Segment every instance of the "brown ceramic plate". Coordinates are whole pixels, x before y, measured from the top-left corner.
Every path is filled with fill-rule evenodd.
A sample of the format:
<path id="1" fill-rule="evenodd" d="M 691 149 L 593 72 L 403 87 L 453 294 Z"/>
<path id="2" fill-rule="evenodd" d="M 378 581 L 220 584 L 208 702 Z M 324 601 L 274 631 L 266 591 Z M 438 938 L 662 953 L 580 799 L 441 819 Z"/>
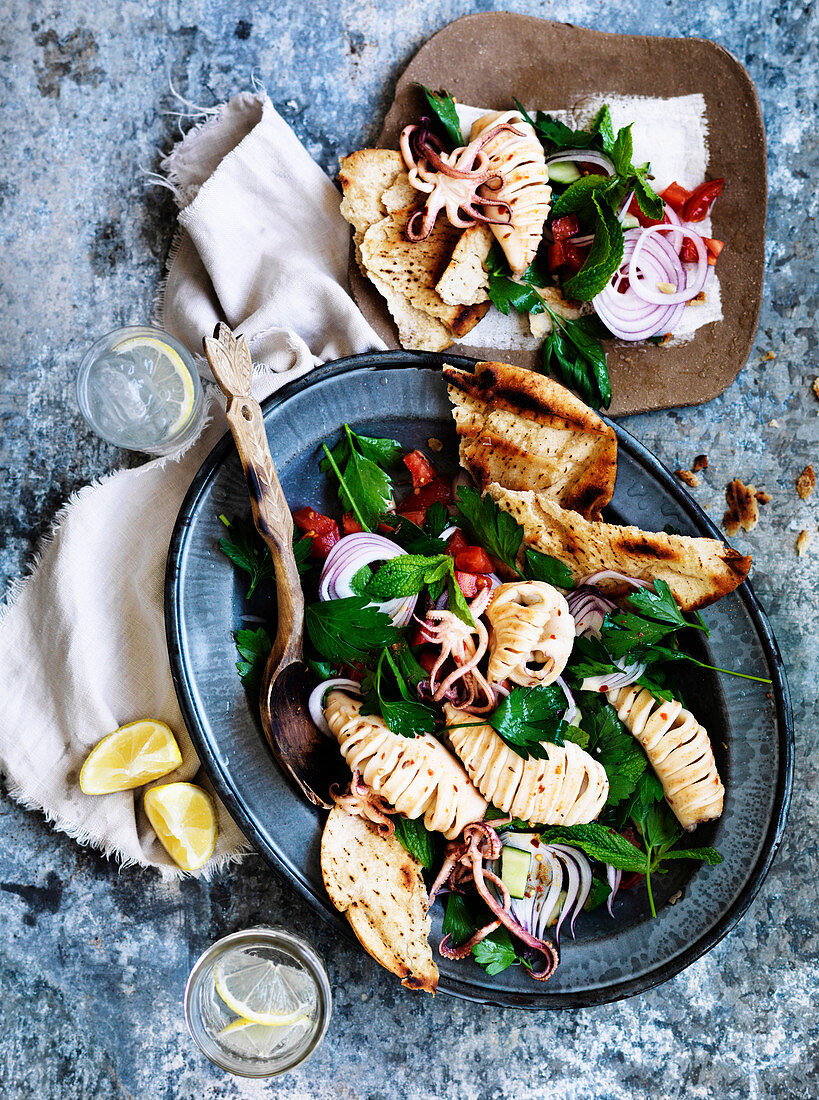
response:
<path id="1" fill-rule="evenodd" d="M 745 68 L 723 48 L 708 40 L 609 34 L 511 13 L 467 15 L 442 29 L 419 50 L 401 77 L 377 144 L 396 149 L 401 128 L 425 112 L 418 84 L 448 89 L 458 101 L 498 109 L 510 109 L 513 95 L 525 103 L 553 109 L 569 108 L 594 92 L 667 98 L 698 93 L 704 95 L 709 129 L 709 178 L 725 177 L 727 186 L 713 212 L 713 235 L 728 243 L 718 262 L 725 320 L 702 327 L 691 341 L 680 347 L 610 343 L 608 350 L 613 392 L 612 415 L 705 403 L 725 391 L 747 361 L 756 333 L 762 297 L 767 190 L 765 133 L 757 92 Z M 382 298 L 361 275 L 353 257 L 350 271 L 354 296 L 368 320 L 389 347 L 398 347 L 397 333 Z M 537 354 L 527 350 L 503 351 L 459 344 L 452 350 L 479 358 L 509 358 L 522 365 L 535 366 Z"/>

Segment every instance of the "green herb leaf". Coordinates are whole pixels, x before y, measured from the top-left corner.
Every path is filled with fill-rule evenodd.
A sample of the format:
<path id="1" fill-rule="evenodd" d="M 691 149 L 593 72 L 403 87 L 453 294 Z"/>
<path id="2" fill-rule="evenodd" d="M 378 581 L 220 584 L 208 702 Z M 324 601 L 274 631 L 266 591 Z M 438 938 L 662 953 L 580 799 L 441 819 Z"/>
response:
<path id="1" fill-rule="evenodd" d="M 589 736 L 589 752 L 604 766 L 609 782 L 607 805 L 615 806 L 633 793 L 638 781 L 648 766 L 647 757 L 639 744 L 618 717 L 614 707 L 607 703 L 599 703 L 595 706 L 585 705 L 585 709 L 581 708 L 583 715 L 583 725 Z"/>
<path id="2" fill-rule="evenodd" d="M 633 141 L 631 130 L 633 124 L 629 124 L 618 131 L 608 151 L 611 157 L 618 175 L 625 177 L 629 176 L 632 171 Z"/>
<path id="3" fill-rule="evenodd" d="M 646 854 L 619 834 L 604 826 L 594 823 L 569 826 L 554 826 L 544 831 L 540 836 L 544 843 L 563 842 L 579 848 L 592 858 L 624 871 L 643 873 L 646 867 Z"/>
<path id="4" fill-rule="evenodd" d="M 512 942 L 510 934 L 505 927 L 501 927 L 473 947 L 472 954 L 476 962 L 485 969 L 489 976 L 494 976 L 502 972 L 512 965 L 517 964 L 529 965 L 518 954 Z"/>
<path id="5" fill-rule="evenodd" d="M 331 451 L 332 458 L 340 468 L 349 459 L 351 437 L 362 456 L 388 470 L 400 464 L 404 451 L 403 446 L 398 442 L 389 438 L 371 437 L 356 433 L 345 424 L 342 438 Z M 331 464 L 326 456 L 320 463 L 319 469 L 325 473 L 331 472 Z"/>
<path id="6" fill-rule="evenodd" d="M 597 908 L 601 905 L 606 902 L 611 893 L 611 888 L 608 882 L 593 875 L 592 882 L 589 894 L 583 907 L 585 911 L 591 911 Z"/>
<path id="7" fill-rule="evenodd" d="M 269 635 L 263 627 L 256 630 L 243 629 L 236 632 L 234 636 L 237 650 L 241 659 L 235 663 L 243 685 L 251 690 L 260 688 L 263 673 L 272 645 Z"/>
<path id="8" fill-rule="evenodd" d="M 421 85 L 428 103 L 438 122 L 441 130 L 456 148 L 463 146 L 463 138 L 454 98 L 445 90 L 434 92 L 421 83 Z"/>
<path id="9" fill-rule="evenodd" d="M 421 591 L 426 584 L 433 583 L 446 575 L 450 568 L 451 558 L 445 554 L 434 556 L 404 554 L 398 557 L 384 561 L 367 586 L 366 594 L 372 600 L 378 602 L 415 595 Z"/>
<path id="10" fill-rule="evenodd" d="M 407 642 L 403 638 L 391 647 L 391 653 L 403 679 L 415 688 L 424 680 L 428 679 L 429 675 L 418 662 Z"/>
<path id="11" fill-rule="evenodd" d="M 410 819 L 400 816 L 395 816 L 393 820 L 395 824 L 395 835 L 405 849 L 427 870 L 431 869 L 435 860 L 437 846 L 434 837 L 426 828 L 421 819 Z"/>
<path id="12" fill-rule="evenodd" d="M 562 717 L 566 709 L 566 698 L 559 685 L 553 684 L 548 686 L 528 688 L 516 686 L 486 720 L 495 730 L 504 742 L 525 760 L 530 756 L 541 759 L 547 756 L 546 744 L 563 745 L 563 732 L 569 727 Z"/>
<path id="13" fill-rule="evenodd" d="M 541 581 L 566 589 L 573 589 L 575 585 L 571 570 L 560 560 L 551 556 L 527 547 L 524 552 L 525 574 L 530 580 Z"/>
<path id="14" fill-rule="evenodd" d="M 355 596 L 342 599 L 325 601 L 307 605 L 305 613 L 306 630 L 317 651 L 332 662 L 351 663 L 361 661 L 374 650 L 394 644 L 399 638 L 399 630 L 393 624 L 389 616 L 370 604 L 365 596 Z"/>
<path id="15" fill-rule="evenodd" d="M 301 577 L 311 569 L 310 554 L 313 540 L 310 536 L 304 535 L 299 538 L 294 530 L 293 537 L 293 548 L 298 572 Z"/>
<path id="16" fill-rule="evenodd" d="M 694 624 L 689 623 L 684 617 L 674 596 L 666 582 L 658 579 L 654 581 L 654 592 L 647 588 L 643 588 L 630 594 L 626 602 L 644 616 L 665 623 L 670 623 L 677 629 Z"/>
<path id="17" fill-rule="evenodd" d="M 312 659 L 308 659 L 307 664 L 313 674 L 319 683 L 338 675 L 338 670 L 331 662 L 319 661 Z"/>
<path id="18" fill-rule="evenodd" d="M 436 500 L 427 510 L 424 522 L 424 530 L 433 537 L 437 538 L 446 527 L 449 521 L 448 514 L 443 504 Z"/>
<path id="19" fill-rule="evenodd" d="M 606 354 L 600 342 L 603 332 L 597 320 L 592 317 L 583 317 L 569 321 L 550 309 L 546 309 L 552 321 L 552 331 L 547 335 L 542 348 L 542 362 L 544 373 L 549 374 L 554 372 L 563 383 L 576 391 L 586 403 L 597 408 L 608 407 L 611 401 L 611 389 L 606 360 Z"/>
<path id="20" fill-rule="evenodd" d="M 219 519 L 229 531 L 230 537 L 219 539 L 219 548 L 233 563 L 238 568 L 250 575 L 250 585 L 246 598 L 250 598 L 260 581 L 274 577 L 274 566 L 267 547 L 258 533 L 254 525 L 236 517 L 230 521 L 222 514 Z"/>
<path id="21" fill-rule="evenodd" d="M 648 619 L 627 611 L 606 614 L 600 633 L 601 641 L 611 656 L 618 658 L 625 656 L 638 647 L 653 646 L 664 637 L 679 628 L 671 624 Z"/>
<path id="22" fill-rule="evenodd" d="M 571 741 L 578 745 L 583 749 L 587 749 L 589 742 L 589 734 L 578 726 L 566 724 L 561 732 L 561 735 L 564 741 Z"/>
<path id="23" fill-rule="evenodd" d="M 411 698 L 406 682 L 395 659 L 388 648 L 384 648 L 379 659 L 374 676 L 367 679 L 362 713 L 367 714 L 373 713 L 380 714 L 391 731 L 407 738 L 415 737 L 419 733 L 433 733 L 438 723 L 435 714 L 431 708 Z M 384 667 L 385 663 L 390 671 L 401 698 L 396 700 L 387 697 L 384 679 Z"/>
<path id="24" fill-rule="evenodd" d="M 704 847 L 706 848 L 676 849 L 665 852 L 663 856 L 663 860 L 688 859 L 700 860 L 711 866 L 718 865 L 724 861 L 718 851 L 712 847 Z"/>
<path id="25" fill-rule="evenodd" d="M 575 131 L 549 114 L 538 111 L 533 124 L 542 142 L 550 153 L 565 148 L 587 148 L 595 142 L 596 134 L 585 130 Z"/>
<path id="26" fill-rule="evenodd" d="M 509 314 L 510 307 L 521 313 L 542 313 L 546 309 L 543 300 L 534 288 L 546 286 L 546 280 L 537 267 L 534 261 L 519 279 L 513 278 L 504 254 L 498 243 L 494 242 L 484 263 L 489 276 L 488 287 L 488 294 L 495 307 L 505 315 Z"/>
<path id="27" fill-rule="evenodd" d="M 394 513 L 383 513 L 378 520 L 378 525 L 385 525 L 391 528 L 391 538 L 409 553 L 430 556 L 442 553 L 446 550 L 446 543 L 416 524 L 405 516 Z M 427 519 L 432 510 L 433 506 L 427 511 Z"/>
<path id="28" fill-rule="evenodd" d="M 664 202 L 649 184 L 643 175 L 638 174 L 633 177 L 632 184 L 639 207 L 646 216 L 656 221 L 662 220 L 664 212 Z"/>
<path id="29" fill-rule="evenodd" d="M 618 827 L 622 828 L 630 818 L 640 829 L 653 805 L 663 800 L 664 796 L 662 784 L 651 769 L 646 769 L 641 776 L 630 796 L 619 805 L 617 813 L 615 817 Z"/>
<path id="30" fill-rule="evenodd" d="M 532 832 L 532 827 L 528 822 L 515 818 L 502 827 L 509 830 L 518 831 Z M 491 823 L 493 821 L 500 818 L 504 818 L 508 815 L 490 803 L 485 814 L 484 820 Z"/>
<path id="31" fill-rule="evenodd" d="M 360 455 L 352 445 L 339 492 L 339 498 L 344 511 L 353 510 L 367 528 L 373 530 L 377 524 L 378 518 L 392 503 L 392 483 L 390 477 L 377 463 Z"/>
<path id="32" fill-rule="evenodd" d="M 591 127 L 592 133 L 599 134 L 604 152 L 611 152 L 615 142 L 615 133 L 610 110 L 607 104 L 603 104 L 599 110 Z"/>
<path id="33" fill-rule="evenodd" d="M 465 522 L 475 542 L 481 546 L 519 575 L 516 561 L 523 537 L 523 529 L 512 516 L 500 509 L 489 495 L 482 497 L 478 490 L 472 487 L 461 485 L 457 491 L 457 510 Z"/>
<path id="34" fill-rule="evenodd" d="M 597 215 L 593 227 L 594 238 L 590 251 L 581 269 L 561 286 L 565 296 L 580 300 L 590 300 L 605 287 L 622 262 L 624 250 L 624 240 L 622 226 L 610 207 L 593 194 L 590 200 L 591 206 Z"/>
<path id="35" fill-rule="evenodd" d="M 593 174 L 584 177 L 571 184 L 557 198 L 554 202 L 549 215 L 552 220 L 568 214 L 592 209 L 592 197 L 596 195 L 599 201 L 600 197 L 599 192 L 604 191 L 609 187 L 610 177 Z"/>
<path id="36" fill-rule="evenodd" d="M 447 579 L 447 584 L 449 600 L 449 610 L 469 626 L 475 627 L 475 623 L 463 593 L 455 577 L 454 563 L 453 558 L 448 558 L 451 564 Z"/>
<path id="37" fill-rule="evenodd" d="M 442 928 L 444 935 L 450 934 L 453 945 L 457 947 L 466 942 L 478 930 L 466 906 L 463 896 L 455 893 L 450 893 L 447 898 L 445 913 Z"/>

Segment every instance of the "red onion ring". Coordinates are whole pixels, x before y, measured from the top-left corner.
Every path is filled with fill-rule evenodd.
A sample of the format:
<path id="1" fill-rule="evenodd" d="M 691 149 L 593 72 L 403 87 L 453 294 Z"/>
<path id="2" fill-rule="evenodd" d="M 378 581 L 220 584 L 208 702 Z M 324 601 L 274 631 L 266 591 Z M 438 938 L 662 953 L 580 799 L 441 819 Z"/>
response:
<path id="1" fill-rule="evenodd" d="M 616 869 L 611 864 L 606 864 L 606 868 L 607 880 L 610 887 L 610 893 L 607 902 L 607 908 L 610 915 L 614 917 L 612 908 L 614 899 L 619 889 L 622 878 L 622 870 Z"/>
<path id="2" fill-rule="evenodd" d="M 600 580 L 615 580 L 630 584 L 634 588 L 645 588 L 653 586 L 653 581 L 634 577 L 615 570 L 606 569 L 587 575 L 578 582 L 578 588 L 582 586 L 596 586 Z"/>
<path id="3" fill-rule="evenodd" d="M 615 336 L 628 341 L 635 341 L 673 330 L 685 307 L 682 303 L 667 302 L 669 296 L 662 295 L 663 305 L 648 303 L 638 296 L 630 284 L 623 294 L 618 289 L 628 275 L 628 266 L 643 230 L 626 230 L 624 237 L 624 254 L 622 264 L 604 289 L 592 299 L 592 304 L 599 317 Z M 658 281 L 673 279 L 678 282 L 672 263 L 682 270 L 679 259 L 675 254 L 672 262 L 664 251 L 662 264 L 656 254 L 660 250 L 654 250 L 644 256 L 643 269 Z"/>
<path id="4" fill-rule="evenodd" d="M 322 681 L 311 693 L 308 699 L 308 710 L 314 723 L 321 732 L 329 737 L 333 735 L 324 715 L 323 700 L 328 691 L 339 687 L 353 692 L 357 695 L 361 694 L 360 684 L 353 680 L 346 678 L 339 677 Z"/>
<path id="5" fill-rule="evenodd" d="M 629 283 L 635 294 L 645 302 L 657 305 L 671 304 L 676 305 L 683 304 L 697 295 L 704 287 L 708 271 L 708 254 L 701 235 L 683 225 L 676 227 L 659 223 L 642 229 L 630 258 L 628 269 Z M 649 288 L 650 279 L 640 279 L 638 273 L 646 267 L 646 261 L 639 262 L 641 256 L 647 255 L 655 244 L 662 246 L 659 250 L 655 249 L 653 257 L 662 265 L 662 253 L 668 262 L 669 268 L 676 277 L 662 280 L 679 288 L 673 293 L 665 293 Z M 658 235 L 664 232 L 670 232 L 691 238 L 697 251 L 697 267 L 689 283 L 677 252 L 668 241 Z"/>
<path id="6" fill-rule="evenodd" d="M 606 155 L 590 149 L 573 148 L 560 150 L 545 159 L 547 167 L 551 164 L 561 162 L 574 162 L 594 164 L 604 169 L 606 175 L 611 176 L 616 175 L 613 161 Z"/>
<path id="7" fill-rule="evenodd" d="M 319 584 L 319 599 L 324 600 L 339 599 L 355 595 L 350 585 L 351 579 L 363 566 L 401 556 L 406 553 L 397 544 L 381 535 L 365 532 L 357 532 L 343 537 L 334 545 L 323 566 Z M 417 596 L 395 599 L 373 604 L 391 617 L 396 626 L 403 627 L 410 621 L 418 599 Z"/>

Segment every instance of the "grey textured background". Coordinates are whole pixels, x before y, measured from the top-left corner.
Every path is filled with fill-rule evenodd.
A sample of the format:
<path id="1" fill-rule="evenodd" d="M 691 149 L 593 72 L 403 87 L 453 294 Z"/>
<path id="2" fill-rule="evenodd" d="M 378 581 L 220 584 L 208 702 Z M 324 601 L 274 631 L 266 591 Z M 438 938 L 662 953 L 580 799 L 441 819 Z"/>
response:
<path id="1" fill-rule="evenodd" d="M 708 407 L 631 418 L 627 426 L 673 469 L 706 451 L 711 461 L 695 498 L 719 520 L 724 484 L 734 475 L 766 488 L 773 496 L 756 530 L 735 544 L 755 556 L 755 583 L 786 655 L 797 717 L 797 772 L 789 832 L 770 877 L 739 928 L 709 955 L 664 987 L 622 1004 L 554 1016 L 497 1010 L 408 994 L 366 957 L 340 944 L 256 857 L 213 881 L 163 885 L 153 873 L 124 871 L 81 849 L 3 796 L 4 842 L 0 859 L 0 1085 L 4 1096 L 50 1098 L 281 1096 L 285 1098 L 483 1098 L 816 1097 L 819 879 L 815 622 L 819 550 L 816 499 L 800 502 L 793 481 L 817 452 L 819 404 L 809 388 L 818 371 L 815 326 L 816 177 L 817 17 L 812 3 L 767 0 L 556 2 L 461 3 L 445 0 L 318 4 L 283 0 L 273 6 L 187 0 L 43 0 L 35 5 L 13 0 L 0 29 L 2 119 L 0 177 L 4 341 L 0 393 L 0 586 L 22 574 L 56 509 L 75 488 L 125 462 L 138 462 L 91 437 L 76 411 L 72 380 L 81 351 L 99 332 L 147 319 L 174 223 L 171 197 L 144 180 L 178 131 L 167 80 L 194 102 L 209 106 L 248 86 L 253 69 L 314 156 L 332 173 L 340 156 L 377 135 L 397 74 L 426 36 L 460 14 L 498 7 L 620 32 L 706 36 L 724 45 L 747 65 L 760 90 L 770 142 L 771 185 L 766 292 L 755 353 L 735 384 Z M 206 945 L 228 930 L 278 920 L 310 936 L 328 960 L 337 1005 L 329 1037 L 313 1062 L 274 1084 L 242 1082 L 219 1073 L 193 1047 L 184 1029 L 180 997 L 190 963 Z M 803 527 L 814 536 L 805 558 L 796 558 L 793 541 Z"/>

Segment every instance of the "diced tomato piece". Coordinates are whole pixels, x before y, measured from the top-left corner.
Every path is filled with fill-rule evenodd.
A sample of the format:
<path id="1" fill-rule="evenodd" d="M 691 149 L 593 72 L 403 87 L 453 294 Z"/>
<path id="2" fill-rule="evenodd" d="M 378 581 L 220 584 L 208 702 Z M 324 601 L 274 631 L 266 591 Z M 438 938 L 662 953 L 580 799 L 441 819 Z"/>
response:
<path id="1" fill-rule="evenodd" d="M 621 881 L 619 890 L 626 891 L 631 889 L 645 877 L 641 872 L 631 872 L 623 875 Z"/>
<path id="2" fill-rule="evenodd" d="M 600 175 L 600 166 L 592 162 L 580 162 L 578 167 L 582 175 Z"/>
<path id="3" fill-rule="evenodd" d="M 293 512 L 293 520 L 296 526 L 313 539 L 311 550 L 311 556 L 321 560 L 326 558 L 332 548 L 340 538 L 339 528 L 335 520 L 323 515 L 308 507 L 304 507 Z"/>
<path id="4" fill-rule="evenodd" d="M 415 450 L 404 456 L 403 461 L 411 475 L 414 490 L 424 486 L 436 478 L 437 472 L 430 460 L 421 451 Z"/>
<path id="5" fill-rule="evenodd" d="M 652 219 L 643 212 L 640 207 L 635 195 L 631 201 L 628 208 L 628 213 L 634 216 L 642 227 L 647 227 L 664 223 L 668 221 L 667 215 L 664 213 L 662 218 L 658 219 Z"/>
<path id="6" fill-rule="evenodd" d="M 433 650 L 428 649 L 421 652 L 417 658 L 420 665 L 427 673 L 431 673 L 432 669 L 434 666 L 440 655 Z"/>
<path id="7" fill-rule="evenodd" d="M 362 528 L 361 524 L 356 520 L 352 512 L 348 512 L 343 515 L 342 520 L 342 528 L 345 535 L 361 532 Z"/>
<path id="8" fill-rule="evenodd" d="M 364 679 L 365 670 L 363 666 L 359 664 L 343 664 L 341 667 L 341 674 L 345 677 L 354 680 L 359 683 Z"/>
<path id="9" fill-rule="evenodd" d="M 579 232 L 579 223 L 576 214 L 570 214 L 556 219 L 551 224 L 551 230 L 555 241 L 567 239 L 577 235 Z"/>
<path id="10" fill-rule="evenodd" d="M 561 267 L 565 262 L 566 256 L 565 245 L 563 241 L 557 241 L 549 246 L 547 252 L 547 262 L 549 271 L 552 272 Z"/>
<path id="11" fill-rule="evenodd" d="M 401 513 L 404 517 L 414 523 L 418 526 L 422 526 L 425 520 L 426 516 L 425 510 L 420 510 L 416 511 L 409 511 Z"/>
<path id="12" fill-rule="evenodd" d="M 577 273 L 583 265 L 587 254 L 587 250 L 575 245 L 570 240 L 565 243 L 565 259 L 564 266 L 568 274 L 572 275 Z"/>
<path id="13" fill-rule="evenodd" d="M 476 546 L 469 546 L 455 553 L 455 560 L 456 568 L 464 572 L 479 574 L 484 574 L 492 572 L 493 567 L 491 559 L 483 548 Z"/>
<path id="14" fill-rule="evenodd" d="M 684 237 L 680 252 L 680 259 L 685 263 L 696 263 L 698 259 L 696 247 L 692 239 L 688 237 Z"/>
<path id="15" fill-rule="evenodd" d="M 664 202 L 676 212 L 678 216 L 682 217 L 685 205 L 691 196 L 691 192 L 684 188 L 675 181 L 666 188 L 660 195 Z"/>
<path id="16" fill-rule="evenodd" d="M 684 207 L 682 216 L 685 221 L 696 222 L 704 220 L 713 202 L 722 192 L 725 179 L 721 178 L 705 182 L 697 187 L 686 202 Z"/>
<path id="17" fill-rule="evenodd" d="M 457 582 L 464 596 L 468 598 L 472 598 L 476 595 L 478 590 L 477 583 L 477 578 L 475 574 L 461 571 L 456 569 L 455 576 Z"/>
<path id="18" fill-rule="evenodd" d="M 398 507 L 399 514 L 407 514 L 421 511 L 425 514 L 427 509 L 435 502 L 447 505 L 453 502 L 452 487 L 449 478 L 438 476 L 421 488 L 413 490 Z"/>
<path id="19" fill-rule="evenodd" d="M 714 267 L 720 254 L 724 247 L 724 242 L 719 240 L 703 237 L 703 241 L 706 247 L 708 254 L 708 264 Z"/>
<path id="20" fill-rule="evenodd" d="M 491 576 L 481 575 L 476 576 L 477 591 L 479 592 L 491 587 L 493 582 Z"/>
<path id="21" fill-rule="evenodd" d="M 466 548 L 470 545 L 464 537 L 460 529 L 456 529 L 447 542 L 447 551 L 451 556 L 456 557 L 458 553 Z"/>

